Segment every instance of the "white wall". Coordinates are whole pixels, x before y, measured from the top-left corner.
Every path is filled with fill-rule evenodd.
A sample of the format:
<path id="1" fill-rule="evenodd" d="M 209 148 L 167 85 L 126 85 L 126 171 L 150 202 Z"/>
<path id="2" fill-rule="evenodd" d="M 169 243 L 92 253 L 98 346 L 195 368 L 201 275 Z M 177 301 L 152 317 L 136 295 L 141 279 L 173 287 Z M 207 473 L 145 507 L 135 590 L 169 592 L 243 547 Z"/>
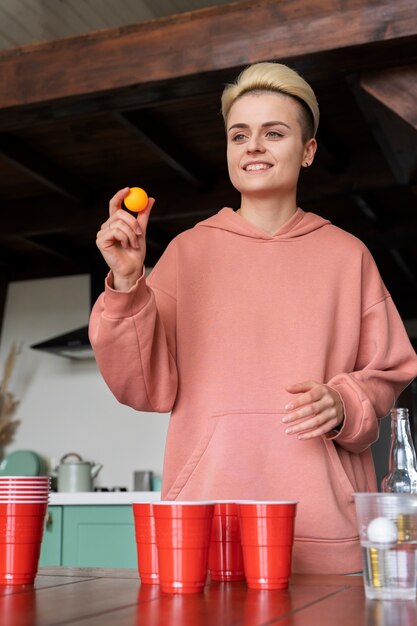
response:
<path id="1" fill-rule="evenodd" d="M 0 349 L 1 373 L 12 341 L 22 342 L 22 350 L 17 360 L 10 390 L 20 402 L 15 417 L 21 420 L 14 442 L 6 448 L 6 454 L 18 449 L 29 449 L 38 452 L 53 466 L 67 452 L 77 452 L 86 460 L 103 463 L 103 468 L 95 482 L 96 486 L 124 486 L 133 489 L 133 474 L 134 470 L 149 469 L 160 475 L 162 471 L 164 445 L 169 415 L 139 413 L 118 403 L 102 380 L 94 361 L 75 361 L 30 349 L 30 345 L 44 340 L 87 324 L 90 308 L 89 276 L 83 275 L 32 281 L 13 282 L 9 284 L 2 330 Z"/>

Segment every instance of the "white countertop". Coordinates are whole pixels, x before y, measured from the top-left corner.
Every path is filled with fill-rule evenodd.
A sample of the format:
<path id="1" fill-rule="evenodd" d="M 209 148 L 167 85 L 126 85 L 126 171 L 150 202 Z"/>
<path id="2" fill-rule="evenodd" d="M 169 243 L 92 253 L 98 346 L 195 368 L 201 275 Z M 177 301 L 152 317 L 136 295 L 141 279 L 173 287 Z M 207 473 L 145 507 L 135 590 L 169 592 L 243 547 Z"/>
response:
<path id="1" fill-rule="evenodd" d="M 74 493 L 64 492 L 50 492 L 49 505 L 120 505 L 122 504 L 129 505 L 135 502 L 151 502 L 158 501 L 162 498 L 160 492 L 149 491 L 141 492 L 125 491 L 127 492 L 78 492 Z"/>

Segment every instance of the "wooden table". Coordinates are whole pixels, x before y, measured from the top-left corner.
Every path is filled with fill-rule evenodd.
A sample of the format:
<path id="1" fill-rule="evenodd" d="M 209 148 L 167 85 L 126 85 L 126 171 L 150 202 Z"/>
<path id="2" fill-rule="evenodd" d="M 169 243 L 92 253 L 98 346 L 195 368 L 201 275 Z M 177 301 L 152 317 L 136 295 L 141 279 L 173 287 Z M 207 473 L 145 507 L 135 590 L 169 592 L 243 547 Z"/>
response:
<path id="1" fill-rule="evenodd" d="M 412 601 L 379 602 L 365 600 L 362 577 L 312 575 L 308 576 L 293 575 L 288 591 L 250 591 L 244 583 L 212 583 L 207 585 L 203 593 L 184 596 L 162 594 L 156 585 L 141 585 L 135 570 L 57 567 L 40 569 L 34 587 L 0 587 L 0 626 L 241 626 L 364 626 L 415 626 L 417 622 L 417 603 Z"/>

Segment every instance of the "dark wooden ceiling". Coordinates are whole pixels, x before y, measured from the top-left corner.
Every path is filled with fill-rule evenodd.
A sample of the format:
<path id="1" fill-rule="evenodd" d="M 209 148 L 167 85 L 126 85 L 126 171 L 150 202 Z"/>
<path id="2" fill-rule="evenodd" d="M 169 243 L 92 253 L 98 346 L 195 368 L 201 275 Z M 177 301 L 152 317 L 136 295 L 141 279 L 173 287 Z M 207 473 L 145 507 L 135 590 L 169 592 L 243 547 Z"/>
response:
<path id="1" fill-rule="evenodd" d="M 313 167 L 301 175 L 298 204 L 305 210 L 313 210 L 361 238 L 369 247 L 403 317 L 417 318 L 417 25 L 415 0 L 324 0 L 316 4 L 303 0 L 240 2 L 137 25 L 0 53 L 0 270 L 3 298 L 8 281 L 84 273 L 104 276 L 105 267 L 95 246 L 95 233 L 107 215 L 107 201 L 119 187 L 143 186 L 157 201 L 149 224 L 147 266 L 154 265 L 172 237 L 226 205 L 237 207 L 239 200 L 227 177 L 224 130 L 219 109 L 222 87 L 250 62 L 278 59 L 300 71 L 315 89 L 321 109 L 318 153 Z"/>

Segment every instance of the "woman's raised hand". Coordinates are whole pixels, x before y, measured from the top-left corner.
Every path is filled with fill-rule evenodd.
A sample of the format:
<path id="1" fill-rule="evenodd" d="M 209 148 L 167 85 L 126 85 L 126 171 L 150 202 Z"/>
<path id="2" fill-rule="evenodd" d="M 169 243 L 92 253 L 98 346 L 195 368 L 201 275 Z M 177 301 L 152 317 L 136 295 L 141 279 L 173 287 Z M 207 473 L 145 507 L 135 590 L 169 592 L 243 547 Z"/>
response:
<path id="1" fill-rule="evenodd" d="M 150 213 L 155 200 L 150 197 L 146 209 L 138 214 L 137 218 L 121 208 L 123 200 L 129 193 L 129 186 L 115 193 L 109 204 L 109 218 L 102 225 L 97 234 L 96 244 L 113 274 L 115 290 L 128 291 L 142 275 L 144 261 L 146 253 L 146 231 Z"/>

